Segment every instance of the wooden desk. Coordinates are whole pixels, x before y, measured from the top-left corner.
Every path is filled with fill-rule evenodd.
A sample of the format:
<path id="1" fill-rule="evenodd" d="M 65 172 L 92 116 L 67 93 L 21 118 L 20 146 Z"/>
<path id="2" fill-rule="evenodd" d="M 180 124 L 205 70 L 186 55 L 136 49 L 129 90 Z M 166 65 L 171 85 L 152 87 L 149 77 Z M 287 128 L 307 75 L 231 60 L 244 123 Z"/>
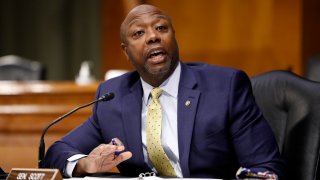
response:
<path id="1" fill-rule="evenodd" d="M 98 82 L 87 85 L 78 85 L 73 82 L 38 82 L 0 82 L 0 166 L 7 172 L 14 168 L 33 168 L 37 167 L 38 153 L 38 147 L 42 131 L 49 123 L 78 106 L 94 101 L 96 88 L 98 87 Z M 55 141 L 87 119 L 91 112 L 92 107 L 88 107 L 78 111 L 52 127 L 48 131 L 45 137 L 46 149 Z"/>

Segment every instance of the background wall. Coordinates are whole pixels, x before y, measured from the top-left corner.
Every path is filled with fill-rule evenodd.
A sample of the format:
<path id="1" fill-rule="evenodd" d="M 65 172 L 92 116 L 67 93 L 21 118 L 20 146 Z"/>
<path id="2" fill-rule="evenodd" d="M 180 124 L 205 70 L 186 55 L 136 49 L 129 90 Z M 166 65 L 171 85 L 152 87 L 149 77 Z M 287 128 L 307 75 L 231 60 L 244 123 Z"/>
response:
<path id="1" fill-rule="evenodd" d="M 296 73 L 303 75 L 306 61 L 309 57 L 320 52 L 320 48 L 318 44 L 320 28 L 319 15 L 320 2 L 315 0 L 248 0 L 244 1 L 228 0 L 204 0 L 200 1 L 184 0 L 167 1 L 145 0 L 144 2 L 155 5 L 165 10 L 172 18 L 180 48 L 181 57 L 183 61 L 197 61 L 243 69 L 251 76 L 264 72 L 276 69 L 281 69 L 290 70 Z M 122 54 L 118 45 L 120 42 L 118 34 L 119 30 L 119 26 L 125 15 L 132 5 L 132 1 L 124 0 L 117 5 L 107 1 L 103 1 L 102 50 L 103 64 L 104 71 L 114 68 L 133 68 Z M 138 4 L 142 1 L 134 1 Z"/>
<path id="2" fill-rule="evenodd" d="M 286 69 L 302 75 L 308 58 L 313 55 L 320 54 L 319 38 L 320 26 L 320 1 L 314 0 L 204 0 L 197 1 L 191 0 L 143 0 L 49 0 L 45 1 L 37 0 L 1 0 L 0 5 L 0 55 L 15 54 L 42 62 L 47 66 L 48 80 L 61 80 L 74 79 L 79 69 L 81 61 L 90 60 L 94 62 L 94 72 L 97 78 L 102 79 L 105 72 L 110 69 L 133 69 L 120 50 L 119 27 L 125 15 L 135 4 L 146 3 L 158 6 L 166 11 L 172 17 L 180 48 L 182 61 L 197 61 L 243 69 L 251 76 L 267 71 L 277 69 Z"/>

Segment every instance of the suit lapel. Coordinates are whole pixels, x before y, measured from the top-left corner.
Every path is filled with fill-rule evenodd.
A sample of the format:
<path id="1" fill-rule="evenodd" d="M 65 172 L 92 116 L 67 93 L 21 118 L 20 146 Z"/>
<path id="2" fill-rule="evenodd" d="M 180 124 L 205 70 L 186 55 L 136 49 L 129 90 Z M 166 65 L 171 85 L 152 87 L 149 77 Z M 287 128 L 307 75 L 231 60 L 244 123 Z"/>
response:
<path id="1" fill-rule="evenodd" d="M 127 140 L 127 146 L 130 151 L 134 153 L 133 157 L 131 159 L 135 163 L 139 164 L 143 167 L 144 160 L 142 147 L 141 134 L 141 121 L 142 99 L 142 89 L 140 80 L 134 84 L 130 90 L 130 92 L 123 98 L 122 107 L 123 111 L 122 114 L 124 123 L 123 123 L 125 135 Z"/>
<path id="2" fill-rule="evenodd" d="M 197 82 L 192 71 L 190 71 L 186 65 L 182 64 L 182 66 L 179 86 L 178 101 L 178 132 L 179 156 L 181 169 L 184 177 L 189 177 L 190 174 L 189 169 L 189 160 L 190 148 L 193 130 L 196 111 L 200 94 L 200 91 L 195 89 Z"/>

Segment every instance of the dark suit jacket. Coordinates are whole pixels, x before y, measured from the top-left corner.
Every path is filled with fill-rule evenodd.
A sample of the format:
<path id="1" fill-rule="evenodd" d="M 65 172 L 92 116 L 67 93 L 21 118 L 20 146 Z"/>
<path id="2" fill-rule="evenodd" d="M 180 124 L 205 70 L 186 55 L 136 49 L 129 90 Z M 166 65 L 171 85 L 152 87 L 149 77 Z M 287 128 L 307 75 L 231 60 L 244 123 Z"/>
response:
<path id="1" fill-rule="evenodd" d="M 184 177 L 234 178 L 237 170 L 240 166 L 262 171 L 273 171 L 282 177 L 282 163 L 274 136 L 256 104 L 253 96 L 249 79 L 242 71 L 199 63 L 181 63 L 181 75 L 178 94 L 178 143 L 181 169 Z M 133 152 L 133 157 L 127 161 L 121 163 L 118 167 L 121 173 L 125 175 L 136 176 L 140 173 L 150 171 L 148 167 L 144 162 L 141 137 L 141 120 L 142 98 L 143 93 L 140 78 L 137 72 L 131 72 L 121 76 L 102 83 L 97 90 L 96 98 L 110 91 L 115 93 L 115 98 L 110 101 L 97 103 L 93 109 L 93 115 L 79 127 L 54 144 L 47 152 L 46 161 L 46 167 L 63 169 L 67 158 L 75 154 L 87 154 L 94 148 L 102 143 L 109 143 L 112 138 L 117 137 L 123 142 L 127 150 Z M 189 106 L 184 105 L 187 100 L 191 102 Z"/>

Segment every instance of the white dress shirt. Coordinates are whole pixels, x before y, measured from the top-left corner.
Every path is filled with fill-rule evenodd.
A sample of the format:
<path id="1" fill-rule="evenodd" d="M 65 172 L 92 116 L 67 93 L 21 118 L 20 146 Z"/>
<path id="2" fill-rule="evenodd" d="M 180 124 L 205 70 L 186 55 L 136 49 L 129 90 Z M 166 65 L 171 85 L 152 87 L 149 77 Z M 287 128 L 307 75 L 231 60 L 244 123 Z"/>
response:
<path id="1" fill-rule="evenodd" d="M 169 78 L 159 86 L 163 90 L 159 100 L 162 106 L 162 136 L 161 134 L 163 148 L 169 159 L 176 173 L 177 177 L 182 177 L 182 175 L 179 158 L 178 140 L 177 119 L 177 101 L 179 81 L 180 80 L 181 66 L 179 62 L 175 70 Z M 144 159 L 151 169 L 156 172 L 149 158 L 147 153 L 146 138 L 146 130 L 147 112 L 150 99 L 150 93 L 153 87 L 147 83 L 141 78 L 142 88 L 143 88 L 142 107 L 142 123 L 141 121 L 142 129 L 142 138 Z M 68 177 L 72 177 L 72 173 L 78 160 L 87 155 L 78 154 L 68 158 L 68 162 L 65 169 L 64 175 Z"/>
<path id="2" fill-rule="evenodd" d="M 170 162 L 174 169 L 178 177 L 182 177 L 182 174 L 179 161 L 178 137 L 177 122 L 177 103 L 178 89 L 180 77 L 181 67 L 179 62 L 177 67 L 170 77 L 166 81 L 162 83 L 159 87 L 163 90 L 161 95 L 159 98 L 160 103 L 162 107 L 162 126 L 161 141 L 165 152 L 170 160 Z M 141 78 L 142 86 L 143 90 L 142 111 L 142 123 L 141 121 L 142 129 L 142 134 L 143 152 L 145 161 L 153 171 L 157 171 L 153 167 L 147 153 L 146 129 L 147 117 L 147 112 L 149 103 L 151 98 L 150 93 L 154 87 L 148 84 Z"/>

